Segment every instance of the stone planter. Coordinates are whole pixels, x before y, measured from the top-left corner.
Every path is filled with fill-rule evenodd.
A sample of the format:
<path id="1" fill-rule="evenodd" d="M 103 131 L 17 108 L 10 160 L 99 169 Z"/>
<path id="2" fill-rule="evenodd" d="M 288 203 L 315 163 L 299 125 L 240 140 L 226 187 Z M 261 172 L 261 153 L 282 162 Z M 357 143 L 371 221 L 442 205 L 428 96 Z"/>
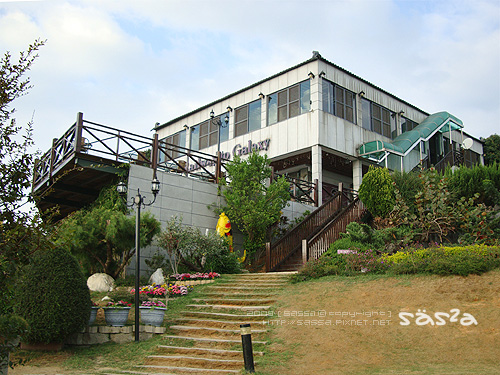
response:
<path id="1" fill-rule="evenodd" d="M 97 316 L 97 312 L 99 308 L 100 307 L 94 307 L 94 306 L 90 308 L 92 309 L 91 310 L 88 325 L 89 326 L 93 325 L 93 324 L 95 321 Z"/>
<path id="2" fill-rule="evenodd" d="M 126 325 L 131 307 L 121 307 L 119 308 L 111 307 L 104 308 L 105 318 L 106 324 L 115 327 L 122 327 Z"/>
<path id="3" fill-rule="evenodd" d="M 158 327 L 162 325 L 164 319 L 164 315 L 167 308 L 157 307 L 151 308 L 153 307 L 140 306 L 140 315 L 142 324 L 146 325 L 150 325 Z"/>
<path id="4" fill-rule="evenodd" d="M 10 355 L 10 353 L 7 353 L 4 357 L 0 356 L 0 375 L 6 375 L 8 374 Z M 6 345 L 9 347 L 17 347 L 19 344 L 20 340 L 19 336 L 18 338 L 6 341 Z M 3 345 L 5 339 L 1 338 L 0 339 L 0 345 Z"/>

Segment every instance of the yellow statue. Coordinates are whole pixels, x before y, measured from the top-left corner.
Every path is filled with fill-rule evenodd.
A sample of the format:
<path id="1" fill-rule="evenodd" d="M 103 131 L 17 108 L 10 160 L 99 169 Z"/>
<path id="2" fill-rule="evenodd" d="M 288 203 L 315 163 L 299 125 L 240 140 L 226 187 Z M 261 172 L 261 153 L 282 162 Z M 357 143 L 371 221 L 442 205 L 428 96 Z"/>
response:
<path id="1" fill-rule="evenodd" d="M 231 253 L 233 250 L 233 238 L 232 233 L 231 224 L 228 217 L 227 217 L 225 213 L 221 213 L 218 220 L 216 228 L 217 233 L 222 237 L 226 237 L 229 243 Z"/>

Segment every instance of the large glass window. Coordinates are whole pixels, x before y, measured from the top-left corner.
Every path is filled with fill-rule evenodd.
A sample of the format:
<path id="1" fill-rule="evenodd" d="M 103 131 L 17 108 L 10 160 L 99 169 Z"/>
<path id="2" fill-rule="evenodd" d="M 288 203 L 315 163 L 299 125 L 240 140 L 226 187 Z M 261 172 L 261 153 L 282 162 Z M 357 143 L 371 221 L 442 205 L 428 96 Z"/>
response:
<path id="1" fill-rule="evenodd" d="M 409 119 L 402 116 L 401 117 L 401 132 L 403 133 L 407 131 L 413 130 L 419 124 Z"/>
<path id="2" fill-rule="evenodd" d="M 174 159 L 182 155 L 176 150 L 175 146 L 186 147 L 186 131 L 184 130 L 164 138 L 160 141 L 164 144 L 161 146 L 168 148 L 167 153 L 160 152 L 159 158 L 160 162 L 164 162 L 170 160 L 166 155 L 168 155 Z M 165 146 L 165 143 L 170 144 Z"/>
<path id="3" fill-rule="evenodd" d="M 336 116 L 344 119 L 353 123 L 356 123 L 355 107 L 356 99 L 356 94 L 344 88 L 326 80 L 323 80 L 322 91 L 323 110 Z"/>
<path id="4" fill-rule="evenodd" d="M 234 136 L 236 137 L 261 128 L 261 102 L 262 101 L 258 100 L 253 102 L 236 109 L 235 112 L 235 127 Z"/>
<path id="5" fill-rule="evenodd" d="M 206 148 L 210 146 L 217 145 L 218 141 L 219 134 L 218 133 L 220 128 L 220 142 L 228 141 L 229 128 L 225 121 L 227 114 L 222 114 L 222 115 L 214 117 L 214 119 L 208 120 L 202 123 L 197 125 L 192 128 L 191 141 L 191 148 L 194 150 L 200 150 Z"/>
<path id="6" fill-rule="evenodd" d="M 362 124 L 363 128 L 373 131 L 377 133 L 393 139 L 397 136 L 396 127 L 396 117 L 395 113 L 384 107 L 365 99 L 362 99 L 361 103 L 362 105 Z"/>
<path id="7" fill-rule="evenodd" d="M 305 81 L 301 83 L 290 87 L 286 89 L 270 95 L 268 105 L 268 124 L 270 125 L 299 115 L 308 112 L 310 109 L 310 81 Z"/>

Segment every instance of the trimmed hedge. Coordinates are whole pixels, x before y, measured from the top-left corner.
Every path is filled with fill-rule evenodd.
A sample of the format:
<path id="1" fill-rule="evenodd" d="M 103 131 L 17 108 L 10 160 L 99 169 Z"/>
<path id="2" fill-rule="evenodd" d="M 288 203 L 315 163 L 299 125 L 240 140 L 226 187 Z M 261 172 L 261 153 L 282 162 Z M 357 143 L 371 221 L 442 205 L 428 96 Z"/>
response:
<path id="1" fill-rule="evenodd" d="M 90 314 L 91 305 L 90 292 L 86 284 L 86 280 L 76 259 L 66 250 L 61 247 L 49 250 L 37 252 L 32 259 L 31 263 L 23 268 L 19 284 L 16 288 L 15 297 L 16 303 L 15 307 L 16 313 L 27 321 L 30 328 L 25 340 L 29 343 L 40 343 L 63 342 L 70 334 L 79 332 L 87 325 Z"/>

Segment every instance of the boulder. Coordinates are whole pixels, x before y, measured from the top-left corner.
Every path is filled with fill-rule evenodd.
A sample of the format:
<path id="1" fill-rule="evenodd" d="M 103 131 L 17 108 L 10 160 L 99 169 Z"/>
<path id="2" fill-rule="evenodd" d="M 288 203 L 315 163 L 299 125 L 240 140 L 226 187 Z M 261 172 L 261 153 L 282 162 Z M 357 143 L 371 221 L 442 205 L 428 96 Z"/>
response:
<path id="1" fill-rule="evenodd" d="M 114 290 L 114 279 L 110 275 L 103 273 L 96 273 L 89 277 L 87 281 L 88 286 L 91 291 L 102 292 L 108 292 Z"/>
<path id="2" fill-rule="evenodd" d="M 165 284 L 165 280 L 162 269 L 160 268 L 158 268 L 151 276 L 149 280 L 149 284 L 156 284 L 161 285 Z"/>

